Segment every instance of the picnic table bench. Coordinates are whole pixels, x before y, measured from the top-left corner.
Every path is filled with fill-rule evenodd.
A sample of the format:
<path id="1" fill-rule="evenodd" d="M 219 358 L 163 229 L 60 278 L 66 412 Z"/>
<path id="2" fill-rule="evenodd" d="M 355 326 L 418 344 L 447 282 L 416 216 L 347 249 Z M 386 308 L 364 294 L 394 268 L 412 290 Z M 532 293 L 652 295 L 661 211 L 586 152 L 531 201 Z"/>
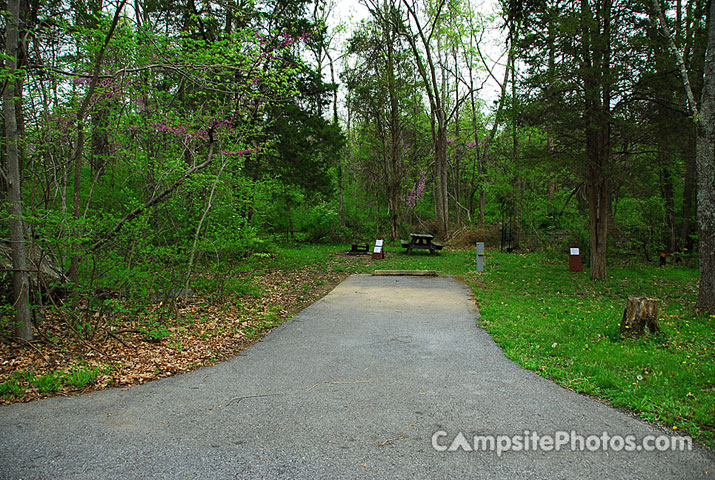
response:
<path id="1" fill-rule="evenodd" d="M 434 235 L 428 234 L 420 234 L 410 233 L 411 239 L 410 241 L 401 240 L 402 248 L 407 248 L 407 253 L 410 255 L 413 249 L 426 249 L 430 251 L 430 254 L 434 254 L 436 250 L 440 250 L 444 247 L 437 242 L 433 242 Z"/>
<path id="2" fill-rule="evenodd" d="M 369 244 L 356 241 L 356 242 L 352 243 L 350 253 L 355 254 L 368 254 L 369 252 Z"/>

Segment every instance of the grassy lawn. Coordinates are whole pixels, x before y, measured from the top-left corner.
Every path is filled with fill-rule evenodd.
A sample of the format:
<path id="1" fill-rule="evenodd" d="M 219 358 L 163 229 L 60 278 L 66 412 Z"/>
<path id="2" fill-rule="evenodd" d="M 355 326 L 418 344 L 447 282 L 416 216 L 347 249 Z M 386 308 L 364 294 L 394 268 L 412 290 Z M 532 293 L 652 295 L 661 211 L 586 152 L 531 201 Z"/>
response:
<path id="1" fill-rule="evenodd" d="M 573 274 L 567 271 L 565 259 L 541 255 L 495 254 L 490 257 L 488 272 L 477 278 L 469 276 L 482 312 L 482 323 L 509 357 L 523 366 L 576 391 L 596 396 L 615 406 L 627 408 L 645 419 L 684 431 L 712 447 L 715 443 L 715 340 L 714 319 L 694 313 L 696 270 L 679 267 L 657 268 L 645 265 L 610 268 L 608 282 L 596 283 L 589 281 L 587 272 Z M 645 295 L 661 299 L 660 318 L 661 334 L 640 339 L 622 338 L 617 331 L 628 295 Z"/>
<path id="2" fill-rule="evenodd" d="M 589 281 L 588 271 L 577 273 L 568 272 L 568 256 L 541 253 L 509 254 L 488 251 L 486 273 L 475 273 L 474 250 L 445 251 L 433 258 L 421 251 L 407 257 L 400 248 L 387 248 L 387 258 L 383 261 L 345 259 L 338 257 L 330 263 L 320 261 L 343 246 L 307 246 L 296 250 L 284 250 L 274 261 L 287 267 L 315 262 L 323 268 L 347 272 L 367 272 L 377 269 L 435 269 L 442 273 L 462 276 L 472 287 L 480 307 L 482 325 L 502 348 L 507 356 L 521 365 L 570 389 L 597 397 L 612 405 L 625 408 L 646 419 L 689 434 L 712 447 L 715 442 L 715 319 L 693 312 L 696 295 L 697 269 L 684 267 L 637 264 L 609 267 L 609 281 L 596 283 Z M 617 330 L 629 295 L 646 295 L 660 299 L 660 318 L 661 334 L 640 339 L 622 338 Z"/>

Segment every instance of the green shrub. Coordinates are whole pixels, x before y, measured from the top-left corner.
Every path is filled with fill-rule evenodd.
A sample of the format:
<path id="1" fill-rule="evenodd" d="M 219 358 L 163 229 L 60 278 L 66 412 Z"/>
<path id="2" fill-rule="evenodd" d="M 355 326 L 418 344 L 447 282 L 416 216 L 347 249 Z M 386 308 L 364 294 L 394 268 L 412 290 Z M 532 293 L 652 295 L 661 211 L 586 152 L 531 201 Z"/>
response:
<path id="1" fill-rule="evenodd" d="M 296 224 L 301 233 L 298 239 L 311 242 L 320 241 L 335 241 L 344 239 L 349 234 L 340 225 L 340 219 L 337 202 L 322 202 L 311 206 L 305 206 L 295 212 Z"/>

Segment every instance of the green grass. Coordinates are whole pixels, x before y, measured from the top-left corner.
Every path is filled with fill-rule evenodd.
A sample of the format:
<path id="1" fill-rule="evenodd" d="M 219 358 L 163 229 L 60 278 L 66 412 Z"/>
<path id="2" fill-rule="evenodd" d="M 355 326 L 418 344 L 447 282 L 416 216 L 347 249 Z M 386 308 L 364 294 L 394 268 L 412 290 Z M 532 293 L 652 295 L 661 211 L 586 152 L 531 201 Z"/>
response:
<path id="1" fill-rule="evenodd" d="M 21 398 L 28 389 L 35 389 L 40 393 L 54 393 L 65 387 L 69 387 L 73 389 L 82 388 L 95 383 L 99 374 L 103 371 L 108 371 L 112 368 L 109 366 L 92 368 L 83 366 L 74 366 L 66 371 L 52 371 L 39 375 L 32 370 L 22 370 L 14 372 L 11 378 L 4 382 L 0 383 L 0 396 L 10 399 L 13 398 Z"/>
<path id="2" fill-rule="evenodd" d="M 17 397 L 18 398 L 22 396 L 25 392 L 25 388 L 15 379 L 11 379 L 7 381 L 0 383 L 0 396 L 7 398 Z"/>
<path id="3" fill-rule="evenodd" d="M 94 384 L 102 368 L 97 367 L 93 368 L 83 367 L 72 367 L 69 371 L 65 372 L 62 378 L 63 383 L 74 388 L 82 388 L 88 385 Z"/>
<path id="4" fill-rule="evenodd" d="M 408 257 L 399 246 L 386 246 L 386 260 L 340 256 L 335 253 L 350 249 L 349 244 L 338 245 L 303 245 L 279 248 L 275 254 L 255 255 L 226 269 L 219 275 L 208 276 L 207 284 L 196 286 L 234 297 L 236 304 L 242 307 L 240 296 L 261 296 L 264 290 L 253 278 L 268 270 L 288 270 L 306 267 L 319 272 L 347 274 L 372 272 L 376 269 L 422 269 L 460 276 L 472 287 L 481 312 L 481 323 L 510 358 L 524 367 L 575 391 L 599 397 L 609 404 L 628 409 L 645 419 L 683 431 L 711 447 L 715 445 L 715 318 L 694 313 L 698 270 L 683 267 L 637 264 L 610 266 L 608 281 L 591 283 L 587 272 L 569 273 L 567 254 L 503 254 L 487 250 L 485 274 L 475 272 L 475 250 L 444 250 L 434 257 L 421 250 Z M 27 389 L 50 393 L 64 387 L 81 388 L 96 382 L 98 372 L 86 367 L 40 375 L 30 370 L 15 372 L 10 379 L 0 384 L 0 396 L 21 398 Z M 661 299 L 660 322 L 662 333 L 644 338 L 622 338 L 617 329 L 628 295 L 647 295 Z M 257 321 L 242 328 L 248 337 L 258 337 L 280 323 L 275 311 L 245 313 L 257 316 Z M 153 318 L 146 318 L 146 339 L 164 340 L 170 333 Z M 205 319 L 187 316 L 185 323 L 201 322 Z M 171 343 L 179 351 L 182 345 Z M 306 284 L 305 295 L 312 288 Z"/>
<path id="5" fill-rule="evenodd" d="M 58 372 L 49 372 L 40 376 L 36 376 L 32 384 L 37 388 L 38 392 L 43 393 L 53 393 L 59 390 L 61 386 L 62 382 L 62 374 Z"/>
<path id="6" fill-rule="evenodd" d="M 345 273 L 371 272 L 376 269 L 433 269 L 445 274 L 458 275 L 471 285 L 480 308 L 482 325 L 493 337 L 508 357 L 523 366 L 572 390 L 601 398 L 611 405 L 625 408 L 646 419 L 689 434 L 710 446 L 715 446 L 715 318 L 695 314 L 697 270 L 684 267 L 637 264 L 609 267 L 607 282 L 591 282 L 587 272 L 569 273 L 567 255 L 541 254 L 505 254 L 487 251 L 486 273 L 475 273 L 475 250 L 443 251 L 434 257 L 421 252 L 408 256 L 398 247 L 386 247 L 387 258 L 378 262 L 332 257 L 333 252 L 350 249 L 346 244 L 283 249 L 271 262 L 271 267 L 287 268 L 308 265 Z M 628 297 L 646 295 L 660 299 L 660 334 L 641 338 L 622 338 L 617 329 Z M 325 262 L 331 256 L 334 262 Z"/>
<path id="7" fill-rule="evenodd" d="M 509 357 L 525 367 L 576 391 L 600 397 L 609 403 L 635 412 L 645 419 L 687 432 L 710 446 L 714 446 L 715 364 L 713 357 L 715 335 L 713 318 L 695 313 L 697 270 L 676 267 L 659 268 L 645 265 L 609 269 L 609 279 L 604 282 L 590 282 L 588 272 L 570 273 L 565 266 L 565 259 L 535 254 L 513 255 L 493 255 L 488 271 L 473 283 L 482 315 L 482 323 Z M 642 338 L 622 338 L 618 330 L 626 299 L 631 295 L 647 295 L 661 300 L 660 317 L 661 334 Z"/>

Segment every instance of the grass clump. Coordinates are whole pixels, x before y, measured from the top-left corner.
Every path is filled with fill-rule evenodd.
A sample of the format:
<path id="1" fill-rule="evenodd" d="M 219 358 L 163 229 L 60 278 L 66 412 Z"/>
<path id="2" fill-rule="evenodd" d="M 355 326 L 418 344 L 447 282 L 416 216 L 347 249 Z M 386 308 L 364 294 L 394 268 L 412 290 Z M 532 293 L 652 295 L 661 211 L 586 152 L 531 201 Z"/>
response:
<path id="1" fill-rule="evenodd" d="M 50 371 L 40 374 L 30 369 L 17 371 L 12 374 L 11 378 L 0 384 L 0 397 L 8 399 L 21 399 L 29 391 L 33 390 L 41 394 L 52 394 L 61 391 L 80 389 L 95 384 L 98 377 L 103 371 L 107 371 L 109 367 L 100 367 L 74 366 L 65 371 L 61 370 Z"/>
<path id="2" fill-rule="evenodd" d="M 35 377 L 32 383 L 37 389 L 41 393 L 53 393 L 59 390 L 62 384 L 62 372 L 48 372 L 46 373 Z"/>
<path id="3" fill-rule="evenodd" d="M 77 388 L 83 388 L 96 382 L 98 376 L 101 371 L 100 367 L 91 368 L 87 367 L 74 367 L 64 373 L 62 379 L 64 384 L 70 387 Z"/>

